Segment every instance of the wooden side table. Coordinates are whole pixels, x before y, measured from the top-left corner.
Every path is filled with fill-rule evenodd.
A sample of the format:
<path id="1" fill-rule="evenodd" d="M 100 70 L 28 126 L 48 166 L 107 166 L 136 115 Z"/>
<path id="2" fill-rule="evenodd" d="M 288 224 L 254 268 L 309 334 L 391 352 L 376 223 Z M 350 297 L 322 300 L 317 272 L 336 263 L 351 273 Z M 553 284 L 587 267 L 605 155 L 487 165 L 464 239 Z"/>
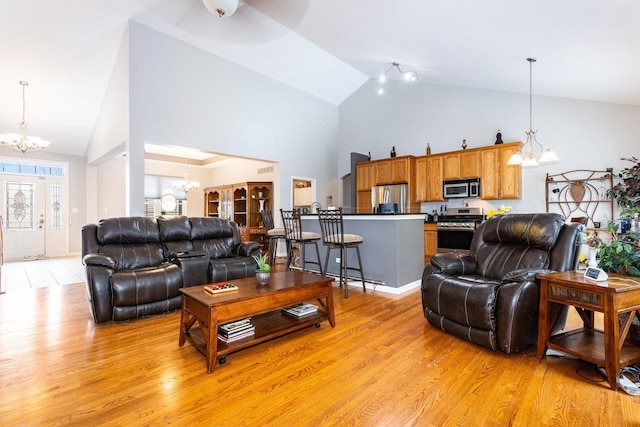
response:
<path id="1" fill-rule="evenodd" d="M 574 271 L 537 275 L 541 282 L 537 357 L 541 360 L 545 355 L 548 347 L 574 356 L 597 365 L 605 367 L 608 381 L 611 388 L 617 390 L 618 386 L 617 381 L 621 367 L 640 362 L 640 344 L 625 340 L 633 319 L 637 314 L 640 319 L 640 278 L 611 274 L 606 282 L 597 282 L 584 278 L 583 272 Z M 561 305 L 573 306 L 583 321 L 583 328 L 551 335 L 561 311 Z M 594 329 L 594 312 L 602 312 L 604 316 L 604 331 Z"/>

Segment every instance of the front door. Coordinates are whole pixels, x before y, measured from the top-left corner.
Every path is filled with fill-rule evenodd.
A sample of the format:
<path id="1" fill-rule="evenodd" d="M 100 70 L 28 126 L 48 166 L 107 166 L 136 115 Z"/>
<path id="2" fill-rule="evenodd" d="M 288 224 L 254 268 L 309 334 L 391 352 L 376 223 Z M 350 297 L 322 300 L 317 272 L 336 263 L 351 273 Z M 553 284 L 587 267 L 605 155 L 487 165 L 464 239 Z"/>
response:
<path id="1" fill-rule="evenodd" d="M 5 260 L 43 257 L 45 253 L 45 199 L 46 190 L 44 177 L 14 176 L 16 177 L 6 177 L 2 182 L 3 191 L 4 255 Z"/>
<path id="2" fill-rule="evenodd" d="M 68 225 L 65 220 L 68 216 L 66 205 L 66 179 L 63 174 L 38 176 L 23 174 L 0 174 L 0 180 L 3 194 L 2 199 L 2 222 L 5 260 L 20 259 L 34 259 L 48 257 L 63 256 L 67 254 L 68 238 Z M 40 168 L 48 170 L 54 170 L 53 168 Z"/>

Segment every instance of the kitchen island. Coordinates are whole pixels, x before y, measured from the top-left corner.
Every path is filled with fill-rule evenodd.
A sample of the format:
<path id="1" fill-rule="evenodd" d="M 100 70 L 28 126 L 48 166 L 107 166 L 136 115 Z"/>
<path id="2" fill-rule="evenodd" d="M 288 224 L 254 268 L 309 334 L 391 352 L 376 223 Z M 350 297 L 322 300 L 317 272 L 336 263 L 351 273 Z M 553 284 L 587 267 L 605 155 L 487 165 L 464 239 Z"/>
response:
<path id="1" fill-rule="evenodd" d="M 398 294 L 419 286 L 424 266 L 424 214 L 398 214 L 392 215 L 370 214 L 343 214 L 344 232 L 348 234 L 356 234 L 362 236 L 364 240 L 360 247 L 365 280 L 375 285 L 376 290 Z M 302 226 L 304 231 L 310 231 L 321 233 L 317 215 L 310 214 L 302 216 Z M 330 274 L 338 275 L 339 269 L 335 259 L 339 257 L 339 250 L 333 250 L 329 259 L 328 270 Z M 355 250 L 349 249 L 348 258 L 350 266 L 357 266 L 357 258 Z M 361 286 L 359 273 L 350 271 L 349 274 L 354 286 Z M 327 248 L 320 241 L 319 247 L 323 266 Z M 307 259 L 314 259 L 315 251 L 307 249 Z"/>

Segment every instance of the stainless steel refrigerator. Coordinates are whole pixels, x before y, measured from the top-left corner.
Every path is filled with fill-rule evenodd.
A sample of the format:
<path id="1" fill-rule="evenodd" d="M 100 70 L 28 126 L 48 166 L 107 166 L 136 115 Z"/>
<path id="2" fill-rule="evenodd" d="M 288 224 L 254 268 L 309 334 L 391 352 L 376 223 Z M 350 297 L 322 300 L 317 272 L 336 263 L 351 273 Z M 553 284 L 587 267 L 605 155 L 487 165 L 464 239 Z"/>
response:
<path id="1" fill-rule="evenodd" d="M 381 185 L 372 187 L 372 207 L 374 213 L 382 213 L 386 214 L 401 213 L 408 213 L 409 204 L 408 195 L 408 184 L 394 184 L 390 185 Z"/>

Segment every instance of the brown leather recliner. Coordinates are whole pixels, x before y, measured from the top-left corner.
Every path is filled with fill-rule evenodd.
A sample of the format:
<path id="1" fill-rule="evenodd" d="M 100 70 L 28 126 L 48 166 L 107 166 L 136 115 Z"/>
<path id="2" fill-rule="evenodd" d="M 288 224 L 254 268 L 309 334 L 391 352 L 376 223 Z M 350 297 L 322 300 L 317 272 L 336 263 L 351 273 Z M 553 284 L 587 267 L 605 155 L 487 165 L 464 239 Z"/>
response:
<path id="1" fill-rule="evenodd" d="M 424 270 L 422 280 L 422 300 L 424 315 L 430 324 L 459 337 L 494 350 L 499 349 L 508 354 L 528 348 L 536 343 L 539 305 L 539 284 L 534 275 L 542 272 L 571 270 L 577 268 L 584 227 L 581 223 L 567 224 L 561 215 L 549 213 L 533 213 L 529 214 L 512 214 L 494 217 L 480 225 L 473 236 L 469 256 L 450 253 L 439 253 L 434 255 Z M 558 330 L 564 326 L 564 321 L 560 321 Z M 566 320 L 566 306 L 563 315 Z"/>

